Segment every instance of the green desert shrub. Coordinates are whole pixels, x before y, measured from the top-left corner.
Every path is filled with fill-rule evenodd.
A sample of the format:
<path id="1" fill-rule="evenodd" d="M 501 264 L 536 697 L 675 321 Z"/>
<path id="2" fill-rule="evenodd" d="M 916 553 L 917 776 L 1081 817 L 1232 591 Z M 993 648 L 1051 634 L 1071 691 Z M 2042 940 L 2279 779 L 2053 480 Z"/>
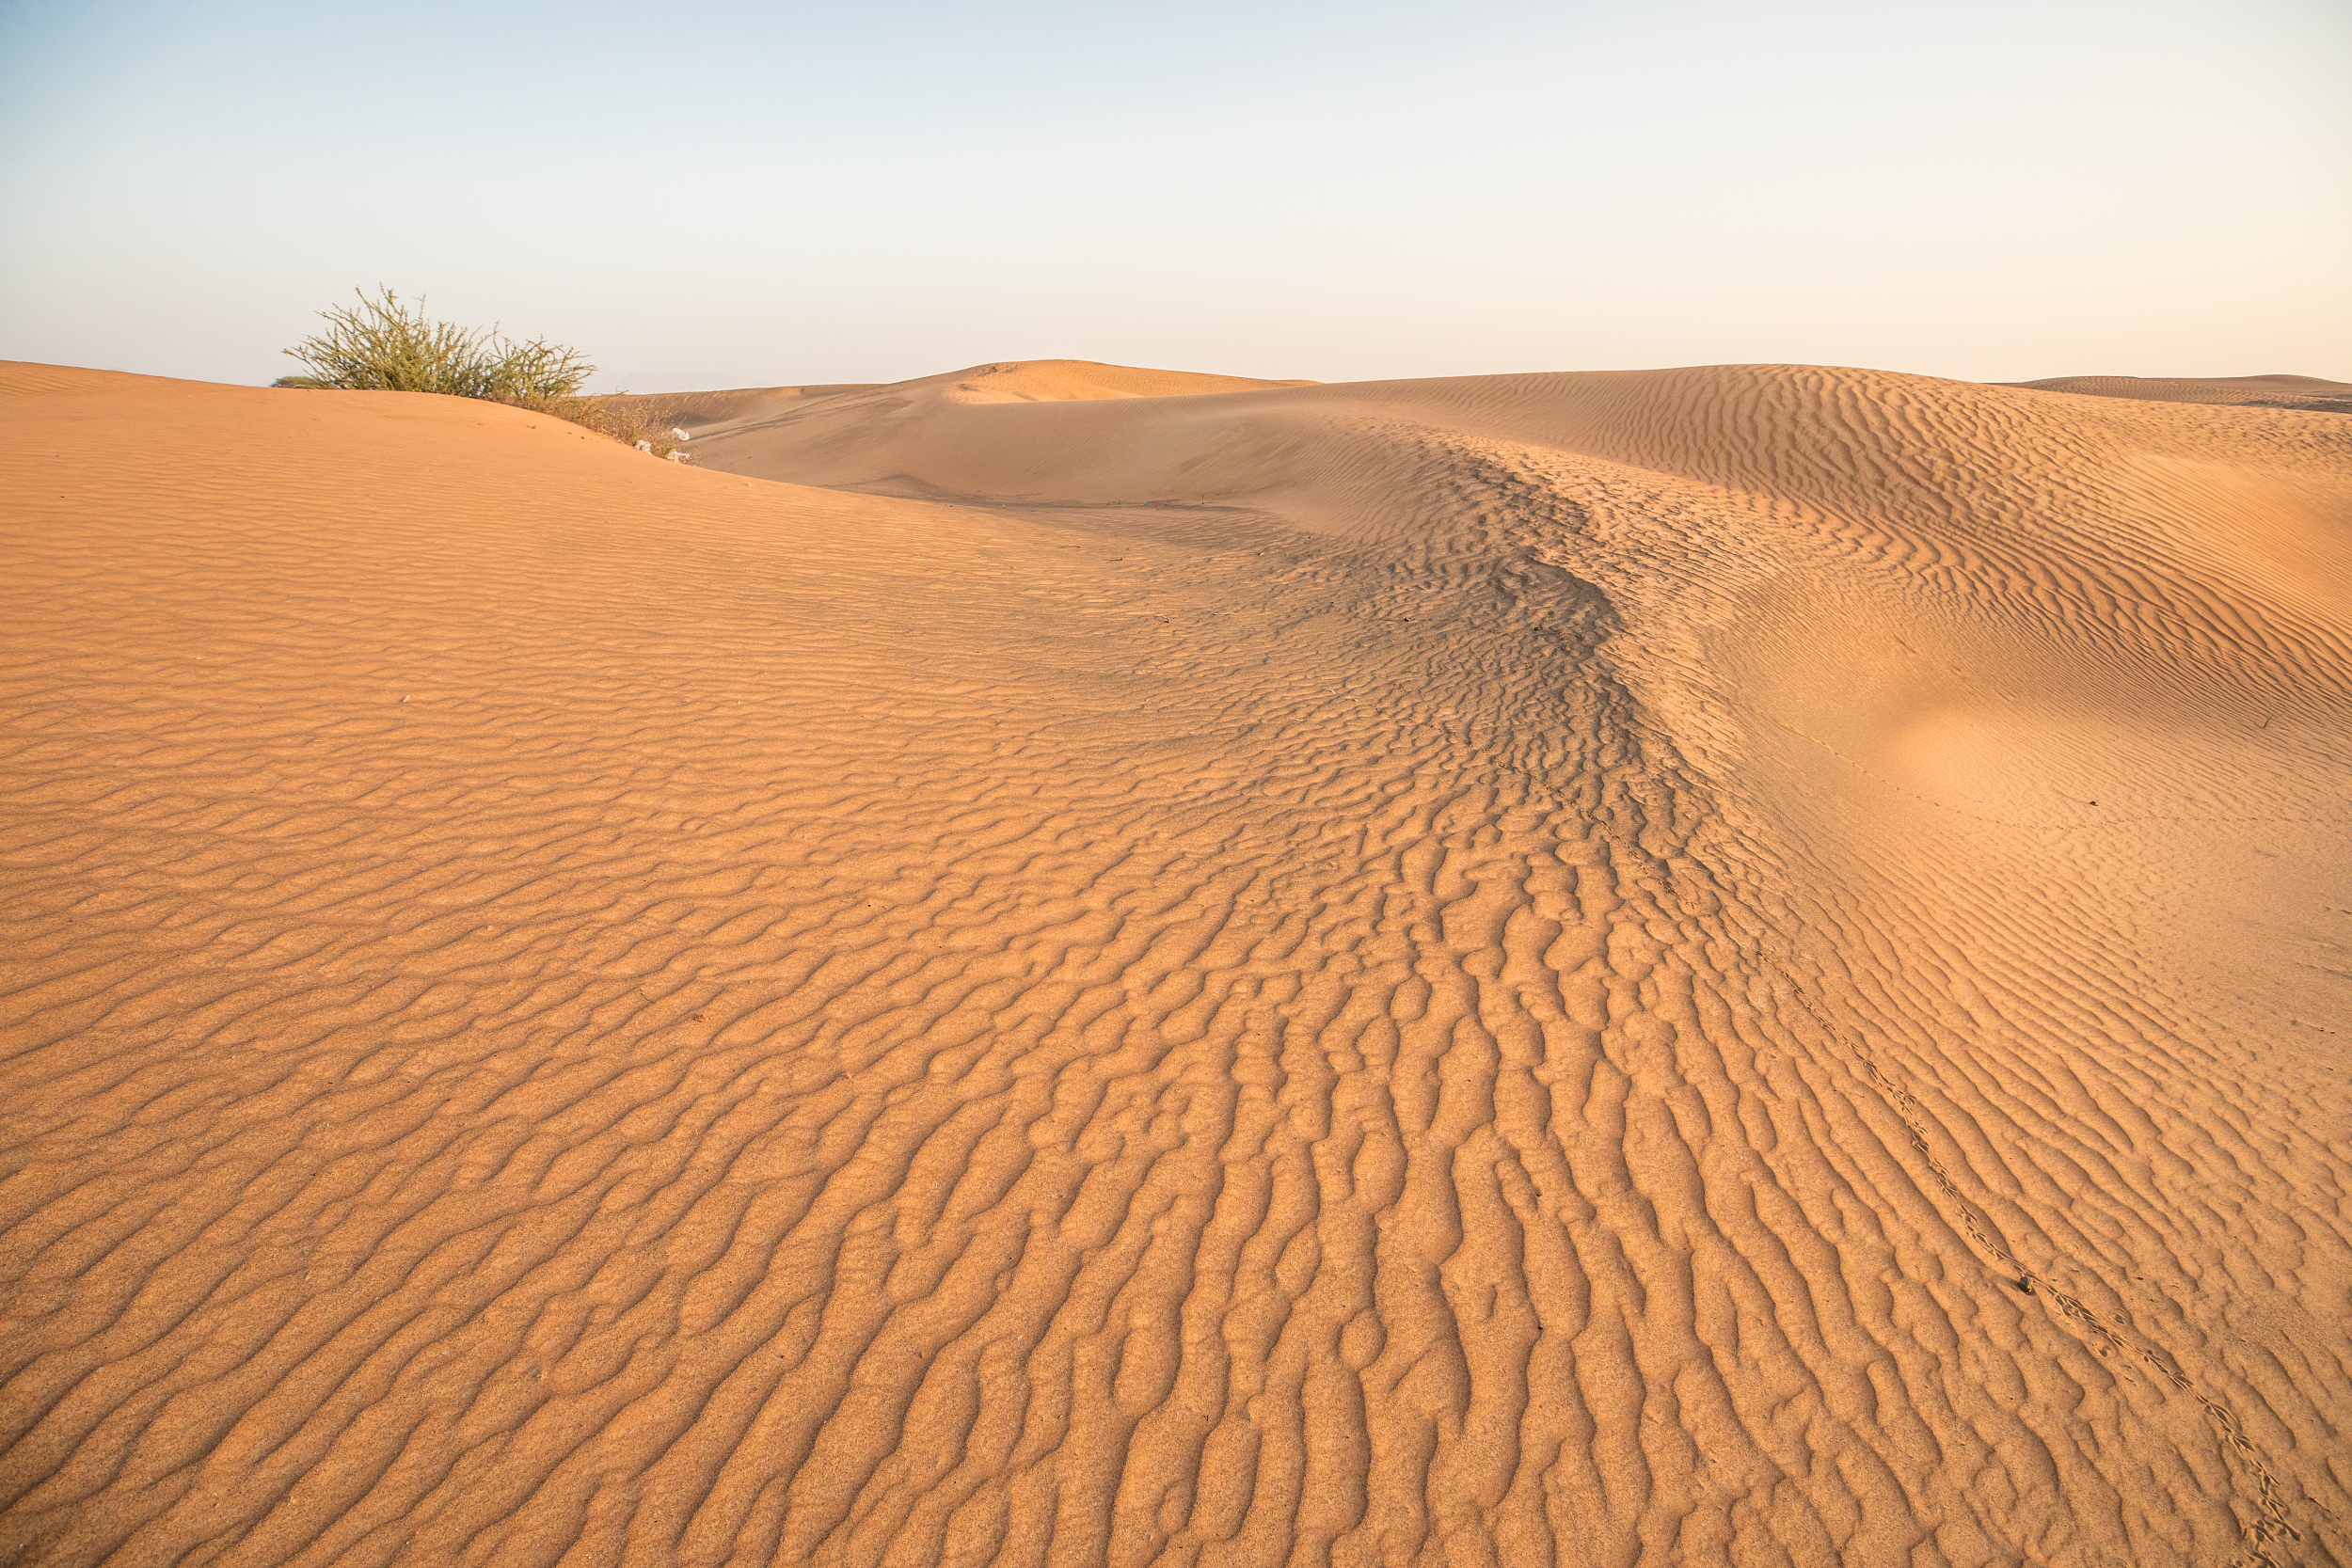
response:
<path id="1" fill-rule="evenodd" d="M 302 364 L 309 373 L 280 378 L 278 387 L 416 391 L 515 402 L 576 398 L 596 369 L 578 350 L 539 340 L 518 342 L 501 336 L 496 329 L 473 330 L 429 319 L 420 299 L 413 308 L 383 287 L 373 298 L 356 289 L 357 307 L 336 307 L 321 312 L 328 327 L 283 352 Z"/>
<path id="2" fill-rule="evenodd" d="M 676 449 L 665 431 L 655 430 L 634 414 L 612 408 L 605 398 L 584 396 L 580 391 L 596 369 L 578 350 L 539 340 L 518 342 L 489 331 L 467 329 L 427 317 L 421 297 L 412 308 L 387 287 L 373 298 L 356 289 L 357 307 L 338 307 L 320 312 L 328 328 L 284 352 L 305 366 L 309 373 L 279 378 L 276 387 L 427 392 L 491 400 L 559 418 L 664 457 Z"/>

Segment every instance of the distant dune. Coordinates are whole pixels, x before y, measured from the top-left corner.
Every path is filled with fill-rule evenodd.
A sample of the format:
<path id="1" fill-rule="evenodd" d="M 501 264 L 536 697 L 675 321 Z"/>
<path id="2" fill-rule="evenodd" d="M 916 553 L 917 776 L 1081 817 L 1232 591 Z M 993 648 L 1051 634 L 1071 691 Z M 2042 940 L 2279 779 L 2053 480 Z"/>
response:
<path id="1" fill-rule="evenodd" d="M 2286 407 L 2352 413 L 2352 385 L 2299 375 L 2271 375 L 2198 380 L 2106 376 L 2063 377 L 2014 384 L 2026 388 L 2092 395 L 2158 401 Z"/>
<path id="2" fill-rule="evenodd" d="M 1013 401 L 1059 401 L 1129 397 L 1155 397 L 1311 385 L 1301 381 L 1272 381 L 1064 361 L 991 365 L 903 384 L 835 384 L 665 394 L 616 395 L 611 402 L 652 420 L 679 420 L 706 426 L 771 418 L 799 410 L 808 400 L 875 391 L 897 397 L 914 389 L 963 383 L 964 394 Z"/>
<path id="3" fill-rule="evenodd" d="M 2317 1564 L 2352 1554 L 2352 426 L 2303 378 L 1993 386 L 1788 365 L 1315 386 L 1042 360 L 878 387 L 757 388 L 641 400 L 695 433 L 681 467 L 517 409 L 426 396 L 254 389 L 7 365 L 0 1037 L 0 1561 L 45 1564 Z"/>

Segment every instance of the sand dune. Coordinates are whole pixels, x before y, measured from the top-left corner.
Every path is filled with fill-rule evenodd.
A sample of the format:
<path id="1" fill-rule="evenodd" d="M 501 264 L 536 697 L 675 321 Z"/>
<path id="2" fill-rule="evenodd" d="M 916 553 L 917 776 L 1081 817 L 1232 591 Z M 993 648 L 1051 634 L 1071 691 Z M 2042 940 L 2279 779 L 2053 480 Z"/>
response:
<path id="1" fill-rule="evenodd" d="M 706 394 L 687 469 L 509 408 L 404 395 L 258 390 L 8 366 L 4 977 L 0 977 L 0 1560 L 32 1563 L 1617 1564 L 2316 1563 L 2352 1559 L 2352 423 L 2336 415 L 1777 366 L 1321 386 L 1024 361 L 880 388 Z"/>
<path id="2" fill-rule="evenodd" d="M 2201 379 L 2106 376 L 2061 377 L 2014 384 L 2025 388 L 2142 400 L 2292 407 L 2352 413 L 2352 385 L 2294 374 L 2270 374 L 2258 376 Z"/>
<path id="3" fill-rule="evenodd" d="M 901 384 L 835 384 L 664 394 L 619 395 L 609 400 L 618 407 L 637 411 L 651 420 L 677 420 L 699 432 L 741 428 L 803 412 L 812 399 L 842 399 L 848 394 L 877 393 L 882 396 L 851 401 L 891 404 L 943 395 L 959 402 L 1054 401 L 1172 396 L 1311 385 L 1300 381 L 1276 381 L 1068 361 L 985 365 Z"/>

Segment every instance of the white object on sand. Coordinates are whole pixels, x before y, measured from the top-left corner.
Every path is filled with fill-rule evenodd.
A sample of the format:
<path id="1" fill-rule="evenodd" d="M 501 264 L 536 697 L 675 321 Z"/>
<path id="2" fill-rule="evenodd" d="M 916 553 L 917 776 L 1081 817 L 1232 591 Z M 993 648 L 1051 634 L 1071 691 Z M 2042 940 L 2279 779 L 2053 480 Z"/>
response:
<path id="1" fill-rule="evenodd" d="M 635 443 L 636 450 L 648 453 L 652 452 L 652 443 L 648 440 L 641 439 Z"/>
<path id="2" fill-rule="evenodd" d="M 677 441 L 684 442 L 691 439 L 691 434 L 683 429 L 674 427 L 669 434 Z"/>
<path id="3" fill-rule="evenodd" d="M 669 460 L 675 462 L 684 462 L 692 460 L 691 454 L 673 449 L 667 455 Z"/>

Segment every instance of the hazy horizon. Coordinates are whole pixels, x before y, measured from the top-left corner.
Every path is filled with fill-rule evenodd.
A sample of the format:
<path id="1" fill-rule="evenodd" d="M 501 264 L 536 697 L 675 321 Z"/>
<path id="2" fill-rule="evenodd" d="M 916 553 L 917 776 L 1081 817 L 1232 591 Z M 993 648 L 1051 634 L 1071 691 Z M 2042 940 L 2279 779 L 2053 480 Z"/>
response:
<path id="1" fill-rule="evenodd" d="M 579 345 L 609 389 L 895 380 L 993 359 L 1064 357 L 1318 381 L 1729 362 L 1842 363 L 1989 381 L 2071 374 L 2352 376 L 2341 259 L 2352 245 L 2352 12 L 2313 0 L 2122 5 L 2066 0 L 1937 17 L 1856 4 L 1413 8 L 1207 4 L 1177 13 L 1108 13 L 1065 4 L 856 9 L 708 6 L 659 29 L 619 6 L 419 7 L 398 30 L 287 4 L 233 4 L 200 13 L 139 2 L 0 12 L 0 191 L 13 238 L 0 262 L 0 356 L 250 384 L 294 368 L 278 354 L 357 285 L 426 295 L 436 315 Z"/>

